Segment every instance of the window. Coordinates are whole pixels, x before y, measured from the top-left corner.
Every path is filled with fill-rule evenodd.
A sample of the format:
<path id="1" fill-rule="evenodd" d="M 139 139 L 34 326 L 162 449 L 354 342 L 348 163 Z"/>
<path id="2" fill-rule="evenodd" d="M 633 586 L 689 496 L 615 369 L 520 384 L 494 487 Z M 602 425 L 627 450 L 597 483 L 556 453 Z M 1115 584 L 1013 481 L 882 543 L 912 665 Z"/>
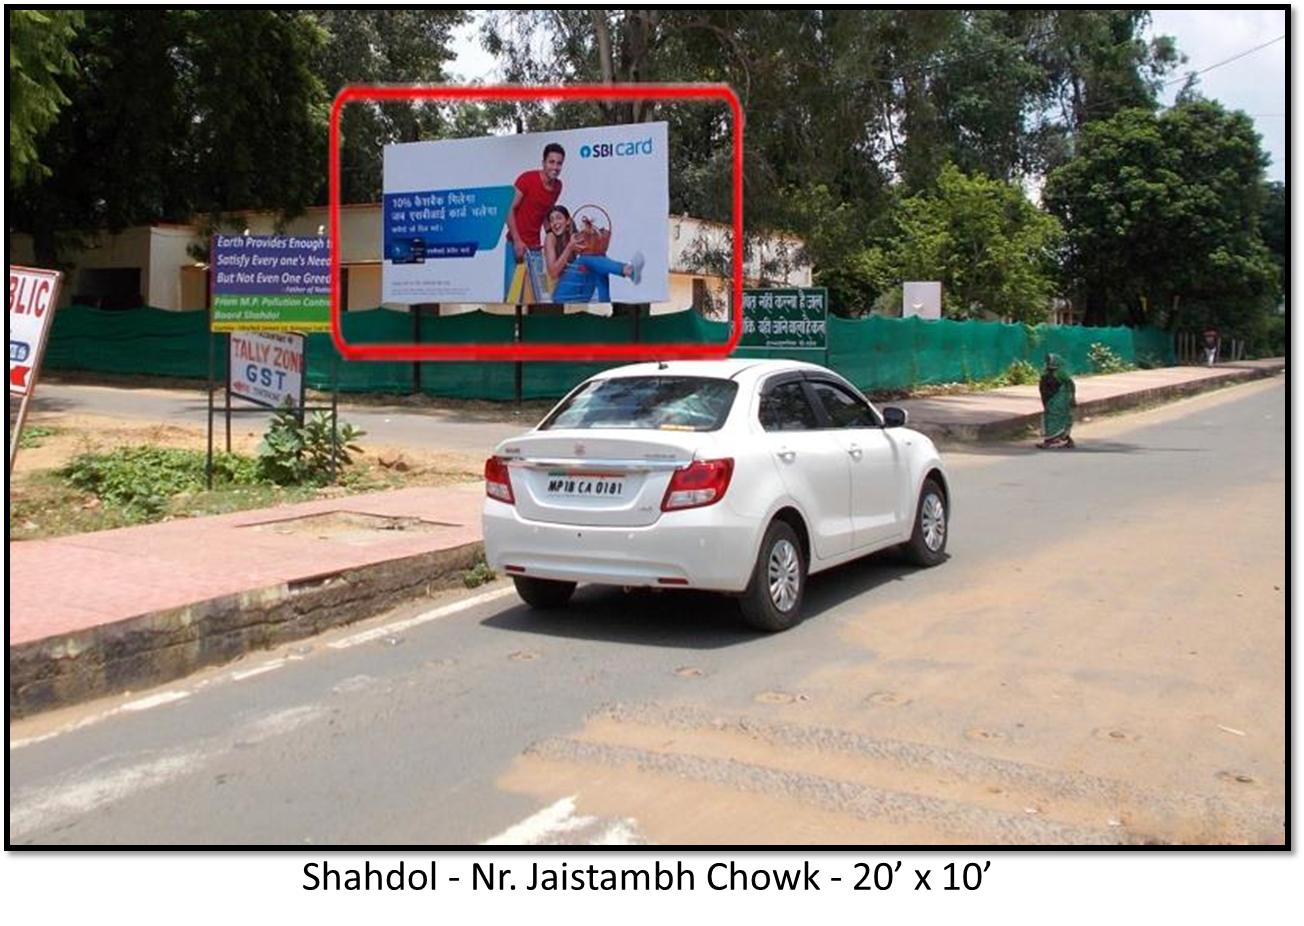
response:
<path id="1" fill-rule="evenodd" d="M 762 395 L 759 417 L 763 428 L 768 431 L 792 431 L 817 429 L 819 425 L 817 417 L 807 398 L 802 381 L 794 380 L 774 387 Z"/>
<path id="2" fill-rule="evenodd" d="M 854 396 L 840 386 L 829 382 L 812 382 L 811 384 L 830 420 L 830 426 L 834 428 L 866 428 L 879 427 L 880 423 L 868 405 L 862 400 Z"/>
<path id="3" fill-rule="evenodd" d="M 697 377 L 653 377 L 645 376 L 592 380 L 573 394 L 540 426 L 540 430 L 563 429 L 597 429 L 610 428 L 703 431 L 717 430 L 724 424 L 737 392 L 737 382 Z"/>

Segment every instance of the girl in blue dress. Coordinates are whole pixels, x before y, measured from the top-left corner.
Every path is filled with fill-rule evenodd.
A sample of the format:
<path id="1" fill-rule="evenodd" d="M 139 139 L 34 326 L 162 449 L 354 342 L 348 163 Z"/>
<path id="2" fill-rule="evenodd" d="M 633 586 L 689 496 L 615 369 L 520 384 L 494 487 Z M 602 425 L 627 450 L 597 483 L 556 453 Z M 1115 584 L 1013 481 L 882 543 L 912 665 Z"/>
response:
<path id="1" fill-rule="evenodd" d="M 611 302 L 609 276 L 614 274 L 628 278 L 636 285 L 640 283 L 644 260 L 642 252 L 636 252 L 628 263 L 621 263 L 601 254 L 585 252 L 603 249 L 594 232 L 575 233 L 569 210 L 557 204 L 549 211 L 547 223 L 548 230 L 544 243 L 544 253 L 548 275 L 555 281 L 551 301 L 557 303 Z"/>

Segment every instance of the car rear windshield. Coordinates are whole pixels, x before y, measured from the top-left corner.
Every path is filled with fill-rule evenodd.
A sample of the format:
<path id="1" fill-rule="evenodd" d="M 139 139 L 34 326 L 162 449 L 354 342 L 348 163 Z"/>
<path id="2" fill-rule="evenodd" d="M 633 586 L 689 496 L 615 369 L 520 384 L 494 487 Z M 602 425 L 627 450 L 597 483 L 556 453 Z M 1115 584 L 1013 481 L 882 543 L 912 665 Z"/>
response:
<path id="1" fill-rule="evenodd" d="M 673 377 L 640 376 L 600 379 L 588 382 L 563 402 L 540 426 L 540 430 L 559 429 L 625 429 L 707 431 L 717 430 L 723 425 L 737 392 L 737 384 L 731 380 L 679 376 Z"/>

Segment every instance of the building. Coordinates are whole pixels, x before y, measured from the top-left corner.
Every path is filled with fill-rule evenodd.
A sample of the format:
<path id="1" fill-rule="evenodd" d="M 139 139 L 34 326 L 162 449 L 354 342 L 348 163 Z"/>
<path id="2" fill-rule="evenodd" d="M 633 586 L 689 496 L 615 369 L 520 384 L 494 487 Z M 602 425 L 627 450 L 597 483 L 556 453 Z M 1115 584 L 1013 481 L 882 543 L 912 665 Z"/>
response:
<path id="1" fill-rule="evenodd" d="M 197 311 L 207 308 L 208 266 L 199 259 L 208 249 L 199 225 L 162 224 L 84 235 L 85 247 L 66 256 L 73 267 L 61 290 L 60 304 L 78 303 L 119 309 L 143 305 L 174 311 Z M 729 279 L 708 269 L 711 255 L 727 254 L 730 226 L 682 216 L 669 219 L 670 252 L 670 301 L 651 306 L 655 314 L 691 309 L 722 319 L 727 316 Z M 381 204 L 340 206 L 342 309 L 359 312 L 381 306 Z M 779 235 L 755 244 L 744 265 L 746 283 L 803 287 L 812 285 L 811 268 L 800 261 L 801 241 Z M 278 214 L 267 212 L 236 213 L 226 218 L 224 233 L 325 235 L 329 224 L 329 208 L 320 205 L 278 227 Z M 15 233 L 10 240 L 11 261 L 20 264 L 33 264 L 31 237 Z M 514 307 L 472 304 L 439 307 L 446 314 L 477 310 L 511 313 Z M 572 306 L 566 310 L 609 314 L 610 306 Z"/>

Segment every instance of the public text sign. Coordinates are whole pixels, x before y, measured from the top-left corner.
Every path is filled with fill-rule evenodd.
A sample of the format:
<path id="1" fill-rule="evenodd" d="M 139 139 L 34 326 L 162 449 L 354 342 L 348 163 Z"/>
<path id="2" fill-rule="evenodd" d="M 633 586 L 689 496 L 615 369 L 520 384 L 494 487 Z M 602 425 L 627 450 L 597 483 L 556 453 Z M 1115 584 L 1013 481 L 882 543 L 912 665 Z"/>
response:
<path id="1" fill-rule="evenodd" d="M 236 236 L 216 235 L 212 242 L 212 331 L 255 331 L 330 332 L 330 251 L 328 238 L 312 236 Z"/>
<path id="2" fill-rule="evenodd" d="M 745 289 L 743 293 L 743 334 L 739 346 L 743 348 L 759 348 L 797 350 L 827 350 L 828 289 L 822 288 L 789 288 L 785 289 Z"/>
<path id="3" fill-rule="evenodd" d="M 300 408 L 303 404 L 305 361 L 304 337 L 291 334 L 244 332 L 232 332 L 229 339 L 229 387 L 232 395 L 269 408 L 293 407 Z"/>
<path id="4" fill-rule="evenodd" d="M 56 271 L 9 265 L 9 394 L 27 396 L 33 387 L 56 306 L 61 273 Z"/>

